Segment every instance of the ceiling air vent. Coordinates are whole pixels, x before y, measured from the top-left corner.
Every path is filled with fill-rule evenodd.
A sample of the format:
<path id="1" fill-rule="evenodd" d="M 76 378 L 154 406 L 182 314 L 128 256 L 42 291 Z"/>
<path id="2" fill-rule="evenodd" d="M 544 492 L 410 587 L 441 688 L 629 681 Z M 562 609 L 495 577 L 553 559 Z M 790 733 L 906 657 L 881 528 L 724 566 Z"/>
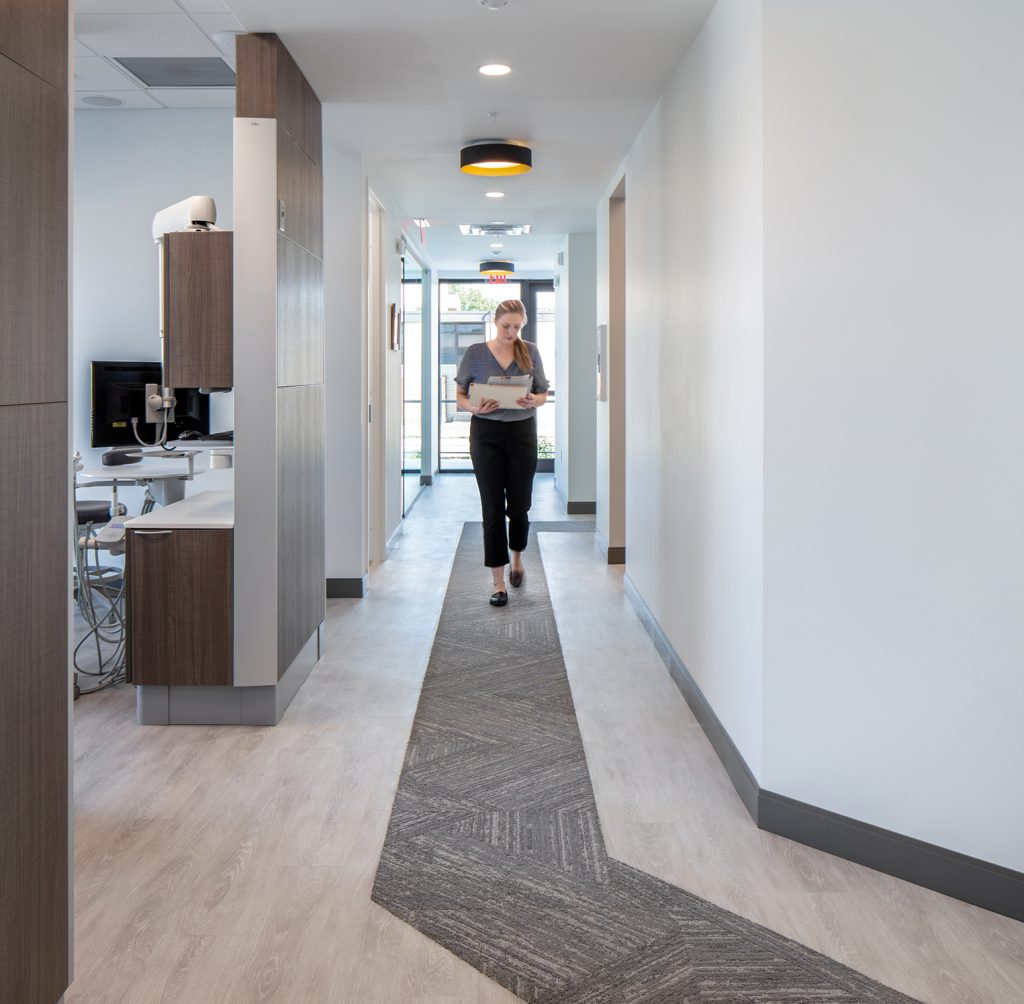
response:
<path id="1" fill-rule="evenodd" d="M 477 236 L 516 236 L 529 234 L 532 228 L 531 224 L 512 224 L 495 222 L 484 224 L 460 224 L 459 228 L 462 235 Z"/>
<path id="2" fill-rule="evenodd" d="M 148 87 L 161 88 L 229 88 L 235 86 L 235 74 L 222 58 L 216 57 L 117 57 L 116 61 Z"/>

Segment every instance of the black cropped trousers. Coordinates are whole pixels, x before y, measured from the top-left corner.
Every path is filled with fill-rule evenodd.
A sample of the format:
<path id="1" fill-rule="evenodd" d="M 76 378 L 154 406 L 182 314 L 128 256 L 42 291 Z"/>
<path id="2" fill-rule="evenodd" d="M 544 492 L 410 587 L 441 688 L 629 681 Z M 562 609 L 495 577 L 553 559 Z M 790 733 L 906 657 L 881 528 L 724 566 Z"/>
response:
<path id="1" fill-rule="evenodd" d="M 537 425 L 535 416 L 510 422 L 486 419 L 474 415 L 471 420 L 470 435 L 470 451 L 481 500 L 484 544 L 484 564 L 488 567 L 502 567 L 510 562 L 509 550 L 522 551 L 527 547 L 533 482 L 537 464 Z"/>

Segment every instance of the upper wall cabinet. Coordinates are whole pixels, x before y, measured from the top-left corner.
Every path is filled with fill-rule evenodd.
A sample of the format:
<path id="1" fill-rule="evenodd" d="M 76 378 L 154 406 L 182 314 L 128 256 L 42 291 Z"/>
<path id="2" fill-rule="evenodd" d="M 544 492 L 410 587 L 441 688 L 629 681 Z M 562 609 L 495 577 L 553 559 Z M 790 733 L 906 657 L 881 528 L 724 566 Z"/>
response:
<path id="1" fill-rule="evenodd" d="M 233 234 L 229 232 L 181 232 L 164 235 L 164 360 L 166 385 L 176 388 L 229 388 L 233 386 Z"/>

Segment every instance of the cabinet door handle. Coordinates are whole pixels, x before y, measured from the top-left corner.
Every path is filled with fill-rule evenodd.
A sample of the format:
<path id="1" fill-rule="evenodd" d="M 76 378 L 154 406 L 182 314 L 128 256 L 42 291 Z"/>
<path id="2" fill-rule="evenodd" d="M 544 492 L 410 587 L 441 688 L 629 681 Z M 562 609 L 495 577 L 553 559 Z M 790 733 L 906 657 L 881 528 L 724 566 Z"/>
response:
<path id="1" fill-rule="evenodd" d="M 135 535 L 144 536 L 157 536 L 168 535 L 173 532 L 170 530 L 134 530 L 132 531 Z"/>

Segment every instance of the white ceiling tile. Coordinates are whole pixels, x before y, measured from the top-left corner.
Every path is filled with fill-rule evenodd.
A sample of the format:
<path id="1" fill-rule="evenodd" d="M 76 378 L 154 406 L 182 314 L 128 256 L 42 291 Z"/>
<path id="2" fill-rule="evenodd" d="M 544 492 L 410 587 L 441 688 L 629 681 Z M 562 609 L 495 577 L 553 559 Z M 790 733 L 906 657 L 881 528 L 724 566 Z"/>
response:
<path id="1" fill-rule="evenodd" d="M 124 102 L 121 106 L 114 108 L 96 108 L 84 103 L 82 99 L 88 96 L 90 92 L 75 92 L 75 108 L 80 111 L 118 111 L 126 109 L 159 109 L 163 107 L 160 103 L 141 90 L 121 91 L 116 93 L 100 92 L 100 96 L 114 97 Z"/>
<path id="2" fill-rule="evenodd" d="M 74 8 L 76 16 L 81 15 L 107 14 L 112 15 L 160 13 L 180 13 L 181 9 L 174 0 L 75 0 Z"/>
<path id="3" fill-rule="evenodd" d="M 244 30 L 240 22 L 231 13 L 196 13 L 193 19 L 209 36 L 221 31 L 231 31 L 240 32 Z"/>
<path id="4" fill-rule="evenodd" d="M 159 57 L 214 56 L 219 54 L 215 46 L 184 13 L 173 14 L 103 15 L 81 15 L 76 17 L 76 35 L 97 54 L 117 57 Z"/>
<path id="5" fill-rule="evenodd" d="M 228 12 L 231 10 L 225 0 L 181 0 L 183 7 L 191 13 L 207 13 Z"/>
<path id="6" fill-rule="evenodd" d="M 197 88 L 182 88 L 178 89 L 160 88 L 151 88 L 149 92 L 167 108 L 214 108 L 235 109 L 235 88 L 217 88 L 213 89 Z"/>
<path id="7" fill-rule="evenodd" d="M 74 92 L 135 90 L 139 88 L 132 78 L 119 71 L 103 58 L 94 56 L 77 58 L 74 64 Z"/>

